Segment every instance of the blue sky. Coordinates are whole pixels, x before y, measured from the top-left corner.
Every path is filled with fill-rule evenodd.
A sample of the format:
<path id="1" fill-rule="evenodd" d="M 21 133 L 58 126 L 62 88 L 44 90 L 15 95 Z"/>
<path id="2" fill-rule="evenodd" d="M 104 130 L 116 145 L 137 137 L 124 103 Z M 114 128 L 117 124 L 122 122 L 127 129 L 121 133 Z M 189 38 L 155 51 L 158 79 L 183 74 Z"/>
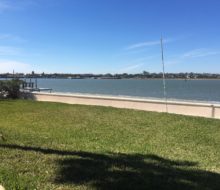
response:
<path id="1" fill-rule="evenodd" d="M 160 46 L 159 42 L 162 33 L 164 40 L 165 66 L 166 72 L 205 72 L 220 73 L 220 0 L 156 0 L 0 0 L 0 73 L 9 72 L 23 72 L 27 73 L 32 71 L 52 73 L 56 72 L 61 73 L 137 73 L 145 70 L 151 72 L 162 72 Z"/>

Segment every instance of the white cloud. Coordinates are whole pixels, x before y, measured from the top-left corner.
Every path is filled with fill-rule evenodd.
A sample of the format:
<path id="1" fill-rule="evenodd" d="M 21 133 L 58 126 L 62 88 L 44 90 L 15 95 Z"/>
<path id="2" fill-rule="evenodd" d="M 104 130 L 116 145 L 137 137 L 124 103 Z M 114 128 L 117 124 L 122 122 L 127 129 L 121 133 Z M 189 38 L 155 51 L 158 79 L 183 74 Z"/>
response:
<path id="1" fill-rule="evenodd" d="M 119 70 L 120 73 L 128 73 L 133 72 L 137 69 L 141 68 L 144 64 L 145 63 L 136 63 L 138 64 L 129 65 Z"/>
<path id="2" fill-rule="evenodd" d="M 10 38 L 10 34 L 0 34 L 0 40 L 9 39 Z"/>
<path id="3" fill-rule="evenodd" d="M 166 61 L 165 59 L 165 64 L 166 66 L 170 66 L 184 63 L 184 61 L 185 63 L 187 58 L 187 61 L 194 58 L 206 57 L 208 56 L 219 55 L 220 53 L 220 51 L 217 51 L 204 48 L 199 48 L 201 49 L 195 49 L 187 52 L 183 54 L 178 55 L 174 55 L 171 57 L 169 57 Z"/>
<path id="4" fill-rule="evenodd" d="M 22 10 L 30 6 L 33 6 L 37 4 L 37 1 L 35 0 L 16 0 L 18 1 L 12 0 L 0 0 L 0 13 L 2 13 L 6 11 L 17 10 Z"/>
<path id="5" fill-rule="evenodd" d="M 196 49 L 191 51 L 190 51 L 184 54 L 183 57 L 186 58 L 191 58 L 204 57 L 214 55 L 220 54 L 220 52 L 207 49 Z"/>
<path id="6" fill-rule="evenodd" d="M 0 46 L 0 55 L 5 55 L 3 56 L 7 55 L 11 55 L 9 56 L 16 55 L 22 55 L 22 53 L 23 53 L 21 49 L 19 48 L 8 46 Z"/>
<path id="7" fill-rule="evenodd" d="M 180 63 L 179 60 L 169 60 L 165 62 L 165 66 L 171 66 L 176 65 Z"/>
<path id="8" fill-rule="evenodd" d="M 14 72 L 12 71 L 14 70 L 16 72 L 20 72 L 27 73 L 32 71 L 32 68 L 30 64 L 25 63 L 17 61 L 11 60 L 0 60 L 0 73 Z"/>
<path id="9" fill-rule="evenodd" d="M 159 40 L 155 40 L 157 41 L 147 41 L 134 44 L 130 45 L 131 46 L 126 47 L 126 50 L 131 50 L 139 48 L 145 48 L 143 47 L 153 46 L 160 45 L 161 41 Z M 166 39 L 162 41 L 165 43 L 167 43 L 172 41 L 174 41 L 170 39 Z"/>
<path id="10" fill-rule="evenodd" d="M 0 0 L 0 12 L 1 12 L 11 9 L 11 6 L 8 1 L 2 0 Z"/>
<path id="11" fill-rule="evenodd" d="M 4 40 L 16 42 L 25 42 L 25 40 L 18 36 L 10 34 L 0 34 L 0 39 L 1 41 Z"/>
<path id="12" fill-rule="evenodd" d="M 160 43 L 160 41 L 146 41 L 148 42 L 143 42 L 135 44 L 133 44 L 127 47 L 126 49 L 129 50 L 133 49 L 140 48 L 144 47 L 149 46 L 159 45 Z"/>

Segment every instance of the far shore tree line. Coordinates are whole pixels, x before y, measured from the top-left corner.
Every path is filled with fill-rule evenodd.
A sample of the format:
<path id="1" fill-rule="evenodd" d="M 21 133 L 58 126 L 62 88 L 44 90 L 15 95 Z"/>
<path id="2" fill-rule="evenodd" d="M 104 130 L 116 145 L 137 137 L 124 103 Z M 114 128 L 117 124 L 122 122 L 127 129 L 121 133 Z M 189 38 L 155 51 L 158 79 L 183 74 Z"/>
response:
<path id="1" fill-rule="evenodd" d="M 113 74 L 109 73 L 105 74 L 94 74 L 90 73 L 82 74 L 60 73 L 36 73 L 33 71 L 30 73 L 25 73 L 27 74 L 21 73 L 4 73 L 0 74 L 0 78 L 21 78 L 19 79 L 26 78 L 47 78 L 68 79 L 89 79 L 87 78 L 94 79 L 160 79 L 164 76 L 162 72 L 158 73 L 153 73 L 145 71 L 141 73 L 133 74 L 126 73 L 118 74 Z M 216 73 L 203 73 L 185 72 L 181 72 L 179 73 L 165 73 L 165 77 L 168 79 L 220 79 L 220 74 Z"/>

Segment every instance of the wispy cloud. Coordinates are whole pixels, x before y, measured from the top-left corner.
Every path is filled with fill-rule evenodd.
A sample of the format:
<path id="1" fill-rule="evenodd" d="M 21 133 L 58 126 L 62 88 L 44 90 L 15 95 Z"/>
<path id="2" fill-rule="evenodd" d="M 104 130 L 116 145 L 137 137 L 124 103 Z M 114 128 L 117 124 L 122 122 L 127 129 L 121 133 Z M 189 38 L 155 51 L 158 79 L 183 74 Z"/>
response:
<path id="1" fill-rule="evenodd" d="M 6 46 L 0 46 L 0 55 L 5 56 L 11 55 L 9 56 L 16 55 L 22 55 L 23 53 L 22 49 L 16 47 Z"/>
<path id="2" fill-rule="evenodd" d="M 171 66 L 176 65 L 180 63 L 180 60 L 169 60 L 165 62 L 165 66 Z"/>
<path id="3" fill-rule="evenodd" d="M 140 48 L 148 46 L 153 46 L 161 44 L 160 43 L 160 41 L 146 41 L 148 42 L 144 42 L 133 44 L 125 48 L 128 50 L 139 48 Z"/>
<path id="4" fill-rule="evenodd" d="M 0 40 L 3 40 L 8 39 L 12 36 L 9 34 L 0 34 Z"/>
<path id="5" fill-rule="evenodd" d="M 160 40 L 157 40 L 153 41 L 147 41 L 134 44 L 131 45 L 125 48 L 127 50 L 132 50 L 134 49 L 147 47 L 152 46 L 160 45 L 161 41 L 160 43 Z M 167 43 L 173 41 L 172 39 L 166 39 L 165 38 L 164 43 Z"/>
<path id="6" fill-rule="evenodd" d="M 149 63 L 148 61 L 152 58 L 150 57 L 141 57 L 143 58 L 138 58 L 131 61 L 129 62 L 131 63 L 126 63 L 123 67 L 118 70 L 118 72 L 122 73 L 126 72 L 129 73 L 138 71 L 144 66 Z"/>
<path id="7" fill-rule="evenodd" d="M 32 69 L 31 65 L 26 63 L 21 62 L 12 60 L 0 60 L 0 73 L 4 73 L 11 72 L 14 70 L 16 72 L 22 72 L 27 73 L 31 71 Z"/>
<path id="8" fill-rule="evenodd" d="M 7 10 L 10 10 L 12 7 L 9 2 L 4 0 L 0 0 L 0 13 Z"/>
<path id="9" fill-rule="evenodd" d="M 26 42 L 26 40 L 25 40 L 19 36 L 18 36 L 11 34 L 0 34 L 0 41 L 4 41 L 2 40 L 7 41 L 20 42 L 18 43 L 22 42 Z"/>
<path id="10" fill-rule="evenodd" d="M 36 5 L 37 3 L 37 1 L 35 0 L 21 0 L 17 1 L 11 0 L 0 0 L 0 13 L 2 13 L 6 11 L 17 10 L 22 10 L 30 6 Z"/>
<path id="11" fill-rule="evenodd" d="M 125 73 L 123 72 L 128 72 L 128 73 L 132 71 L 132 72 L 136 69 L 142 68 L 141 67 L 145 64 L 143 63 L 139 63 L 137 64 L 129 65 L 123 68 L 121 68 L 119 72 Z"/>
<path id="12" fill-rule="evenodd" d="M 171 66 L 185 63 L 187 59 L 188 62 L 191 58 L 192 60 L 190 61 L 194 61 L 194 58 L 198 58 L 205 57 L 209 56 L 220 55 L 220 51 L 217 51 L 209 49 L 203 48 L 198 48 L 200 49 L 195 49 L 182 54 L 177 55 L 170 57 L 166 60 L 165 61 L 165 65 L 167 66 Z"/>
<path id="13" fill-rule="evenodd" d="M 191 58 L 204 57 L 214 55 L 220 54 L 220 51 L 215 51 L 207 49 L 202 49 L 203 48 L 199 49 L 195 49 L 191 51 L 187 52 L 183 55 L 183 58 Z"/>

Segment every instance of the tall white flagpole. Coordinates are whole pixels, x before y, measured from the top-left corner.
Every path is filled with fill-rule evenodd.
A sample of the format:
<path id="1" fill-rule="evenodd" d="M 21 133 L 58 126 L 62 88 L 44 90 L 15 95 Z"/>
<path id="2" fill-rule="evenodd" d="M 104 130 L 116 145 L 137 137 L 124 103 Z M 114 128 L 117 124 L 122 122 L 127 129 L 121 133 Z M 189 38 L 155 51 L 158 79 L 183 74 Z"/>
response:
<path id="1" fill-rule="evenodd" d="M 166 107 L 166 112 L 168 112 L 167 99 L 166 86 L 165 71 L 164 56 L 163 40 L 163 39 L 161 35 L 161 51 L 162 61 L 163 75 L 163 90 L 164 96 Z"/>

